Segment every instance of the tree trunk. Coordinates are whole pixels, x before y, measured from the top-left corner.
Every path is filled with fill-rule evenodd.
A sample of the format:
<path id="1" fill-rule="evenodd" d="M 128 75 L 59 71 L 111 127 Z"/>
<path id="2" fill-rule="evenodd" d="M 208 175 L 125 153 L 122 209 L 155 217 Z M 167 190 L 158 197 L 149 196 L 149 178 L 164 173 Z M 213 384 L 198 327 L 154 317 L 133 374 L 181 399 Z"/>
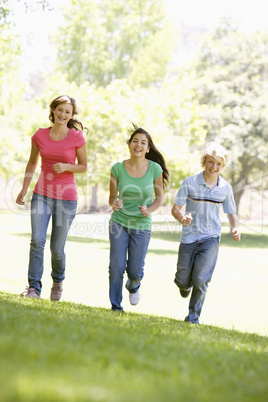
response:
<path id="1" fill-rule="evenodd" d="M 237 215 L 239 215 L 239 211 L 240 203 L 242 196 L 244 192 L 244 189 L 243 189 L 239 191 L 236 191 L 234 194 L 234 198 L 236 206 Z"/>
<path id="2" fill-rule="evenodd" d="M 98 188 L 98 184 L 96 183 L 92 188 L 92 196 L 91 201 L 90 212 L 97 212 L 98 210 L 97 194 Z"/>
<path id="3" fill-rule="evenodd" d="M 250 170 L 246 163 L 243 163 L 243 160 L 242 162 L 242 169 L 239 180 L 235 183 L 234 183 L 232 187 L 233 189 L 235 204 L 236 202 L 237 215 L 239 215 L 239 211 L 240 203 L 241 199 L 246 188 L 249 180 Z"/>
<path id="4" fill-rule="evenodd" d="M 236 213 L 239 218 L 239 212 L 240 202 L 246 186 L 246 182 L 244 178 L 243 179 L 236 183 L 233 187 L 234 200 L 236 205 Z M 232 229 L 230 225 L 230 234 Z"/>

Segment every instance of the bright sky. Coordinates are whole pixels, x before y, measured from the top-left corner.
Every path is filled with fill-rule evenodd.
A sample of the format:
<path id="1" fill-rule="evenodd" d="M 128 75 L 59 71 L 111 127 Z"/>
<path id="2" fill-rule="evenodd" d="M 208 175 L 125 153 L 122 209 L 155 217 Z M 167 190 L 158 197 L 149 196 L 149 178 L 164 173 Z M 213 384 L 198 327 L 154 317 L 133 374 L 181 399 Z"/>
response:
<path id="1" fill-rule="evenodd" d="M 176 23 L 180 24 L 182 22 L 190 26 L 199 26 L 208 28 L 212 28 L 217 25 L 221 17 L 227 16 L 239 21 L 244 29 L 257 29 L 264 30 L 268 29 L 267 15 L 266 8 L 267 0 L 174 0 L 166 0 L 169 9 L 172 17 Z M 16 0 L 11 0 L 15 5 L 14 10 L 19 33 L 24 43 L 28 43 L 25 56 L 25 70 L 32 71 L 42 68 L 48 69 L 52 54 L 52 50 L 49 44 L 49 32 L 58 26 L 60 20 L 60 5 L 69 1 L 67 0 L 58 0 L 54 2 L 54 10 L 50 12 L 42 13 L 29 12 L 25 15 L 25 9 L 24 2 L 17 3 Z M 36 0 L 29 0 L 29 3 L 35 4 Z"/>
<path id="2" fill-rule="evenodd" d="M 169 8 L 175 21 L 181 22 L 182 21 L 190 25 L 197 26 L 205 26 L 211 29 L 218 22 L 221 17 L 226 16 L 231 17 L 236 20 L 241 22 L 244 28 L 251 28 L 249 27 L 257 28 L 261 30 L 268 29 L 267 14 L 267 0 L 186 0 L 166 0 Z"/>

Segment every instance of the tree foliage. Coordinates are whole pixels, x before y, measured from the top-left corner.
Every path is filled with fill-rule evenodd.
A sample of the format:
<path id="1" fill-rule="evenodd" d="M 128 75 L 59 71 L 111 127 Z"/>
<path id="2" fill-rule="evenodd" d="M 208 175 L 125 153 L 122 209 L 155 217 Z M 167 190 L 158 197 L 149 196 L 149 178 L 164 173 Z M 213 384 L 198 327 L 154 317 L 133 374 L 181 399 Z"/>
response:
<path id="1" fill-rule="evenodd" d="M 229 149 L 233 158 L 232 163 L 228 171 L 228 175 L 234 188 L 236 201 L 238 206 L 246 185 L 251 182 L 251 177 L 258 171 L 267 173 L 268 145 L 268 131 L 267 127 L 268 97 L 267 93 L 268 87 L 268 34 L 259 32 L 243 32 L 234 24 L 229 21 L 223 20 L 221 25 L 213 32 L 205 37 L 196 61 L 194 68 L 196 75 L 194 84 L 198 102 L 206 107 L 204 117 L 206 121 L 205 128 L 207 132 L 207 140 L 217 140 Z"/>
<path id="2" fill-rule="evenodd" d="M 184 177 L 200 170 L 199 159 L 200 148 L 207 141 L 216 140 L 230 149 L 233 161 L 225 174 L 234 187 L 236 200 L 238 205 L 245 187 L 257 177 L 267 176 L 268 140 L 267 120 L 268 96 L 268 34 L 264 32 L 245 32 L 232 22 L 226 20 L 213 31 L 203 36 L 199 51 L 188 65 L 178 67 L 175 75 L 167 75 L 168 65 L 174 45 L 173 30 L 168 26 L 163 0 L 116 0 L 112 1 L 80 0 L 72 1 L 72 8 L 65 10 L 66 24 L 61 27 L 57 39 L 59 54 L 58 71 L 44 77 L 44 90 L 33 99 L 26 96 L 29 92 L 28 83 L 20 78 L 19 70 L 20 56 L 20 41 L 12 31 L 12 11 L 9 0 L 3 0 L 0 9 L 0 43 L 1 47 L 0 86 L 0 116 L 1 132 L 0 165 L 1 173 L 7 177 L 23 173 L 29 155 L 31 135 L 40 127 L 48 126 L 48 105 L 54 97 L 66 93 L 74 97 L 81 107 L 81 119 L 90 132 L 86 135 L 88 151 L 88 173 L 77 177 L 78 184 L 85 190 L 102 185 L 107 189 L 112 164 L 128 157 L 127 138 L 132 121 L 150 132 L 156 145 L 164 155 L 171 174 L 170 189 L 177 189 Z M 45 1 L 34 2 L 27 0 L 27 7 L 49 7 L 53 3 Z"/>
<path id="3" fill-rule="evenodd" d="M 131 85 L 140 84 L 144 86 L 161 82 L 165 78 L 167 65 L 171 58 L 174 47 L 175 36 L 171 24 L 167 19 L 164 0 L 105 0 L 101 1 L 91 0 L 77 0 L 65 12 L 66 23 L 62 26 L 55 42 L 58 49 L 59 63 L 60 68 L 68 73 L 68 81 L 74 81 L 80 85 L 87 80 L 97 86 L 106 86 L 116 79 L 127 79 Z"/>
<path id="4" fill-rule="evenodd" d="M 17 66 L 18 61 L 18 56 L 20 53 L 20 47 L 18 39 L 12 30 L 13 25 L 11 17 L 12 11 L 9 4 L 9 0 L 3 0 L 3 1 L 0 7 L 0 57 L 1 61 L 0 66 L 0 86 L 5 80 L 5 75 L 12 69 Z"/>

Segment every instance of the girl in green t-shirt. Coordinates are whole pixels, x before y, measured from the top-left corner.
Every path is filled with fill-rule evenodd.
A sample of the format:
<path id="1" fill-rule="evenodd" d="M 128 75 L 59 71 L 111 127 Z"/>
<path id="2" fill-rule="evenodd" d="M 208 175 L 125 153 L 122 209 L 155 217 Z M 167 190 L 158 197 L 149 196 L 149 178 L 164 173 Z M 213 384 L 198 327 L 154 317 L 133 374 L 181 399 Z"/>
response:
<path id="1" fill-rule="evenodd" d="M 130 158 L 114 165 L 111 170 L 109 203 L 113 210 L 109 226 L 110 248 L 109 280 L 110 286 L 109 292 L 112 310 L 123 311 L 121 304 L 122 300 L 123 277 L 126 270 L 128 278 L 125 286 L 129 292 L 129 300 L 132 305 L 138 304 L 140 297 L 140 283 L 143 277 L 145 258 L 150 240 L 152 220 L 151 215 L 163 202 L 163 189 L 168 181 L 169 175 L 163 156 L 156 148 L 149 133 L 134 124 L 128 143 Z"/>

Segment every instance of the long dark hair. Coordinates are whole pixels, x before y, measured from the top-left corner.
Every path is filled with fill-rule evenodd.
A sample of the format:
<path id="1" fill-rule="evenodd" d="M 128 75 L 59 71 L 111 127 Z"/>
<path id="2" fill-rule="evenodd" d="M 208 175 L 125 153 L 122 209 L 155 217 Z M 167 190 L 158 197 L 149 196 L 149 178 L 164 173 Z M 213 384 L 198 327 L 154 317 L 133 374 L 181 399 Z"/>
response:
<path id="1" fill-rule="evenodd" d="M 50 108 L 49 120 L 54 124 L 55 120 L 54 115 L 54 110 L 61 104 L 71 103 L 73 110 L 73 116 L 77 115 L 78 113 L 78 109 L 77 104 L 74 98 L 73 98 L 68 95 L 61 95 L 54 99 L 49 106 Z M 67 127 L 75 129 L 76 130 L 87 131 L 89 130 L 85 127 L 84 127 L 81 121 L 73 118 L 68 121 Z"/>
<path id="2" fill-rule="evenodd" d="M 150 134 L 142 128 L 132 123 L 133 126 L 129 131 L 130 138 L 128 139 L 127 144 L 129 144 L 132 142 L 133 138 L 136 134 L 144 134 L 146 137 L 148 141 L 149 152 L 145 154 L 147 159 L 157 163 L 160 165 L 163 171 L 163 184 L 164 188 L 165 188 L 169 180 L 169 172 L 166 166 L 165 160 L 163 156 L 154 144 Z"/>

